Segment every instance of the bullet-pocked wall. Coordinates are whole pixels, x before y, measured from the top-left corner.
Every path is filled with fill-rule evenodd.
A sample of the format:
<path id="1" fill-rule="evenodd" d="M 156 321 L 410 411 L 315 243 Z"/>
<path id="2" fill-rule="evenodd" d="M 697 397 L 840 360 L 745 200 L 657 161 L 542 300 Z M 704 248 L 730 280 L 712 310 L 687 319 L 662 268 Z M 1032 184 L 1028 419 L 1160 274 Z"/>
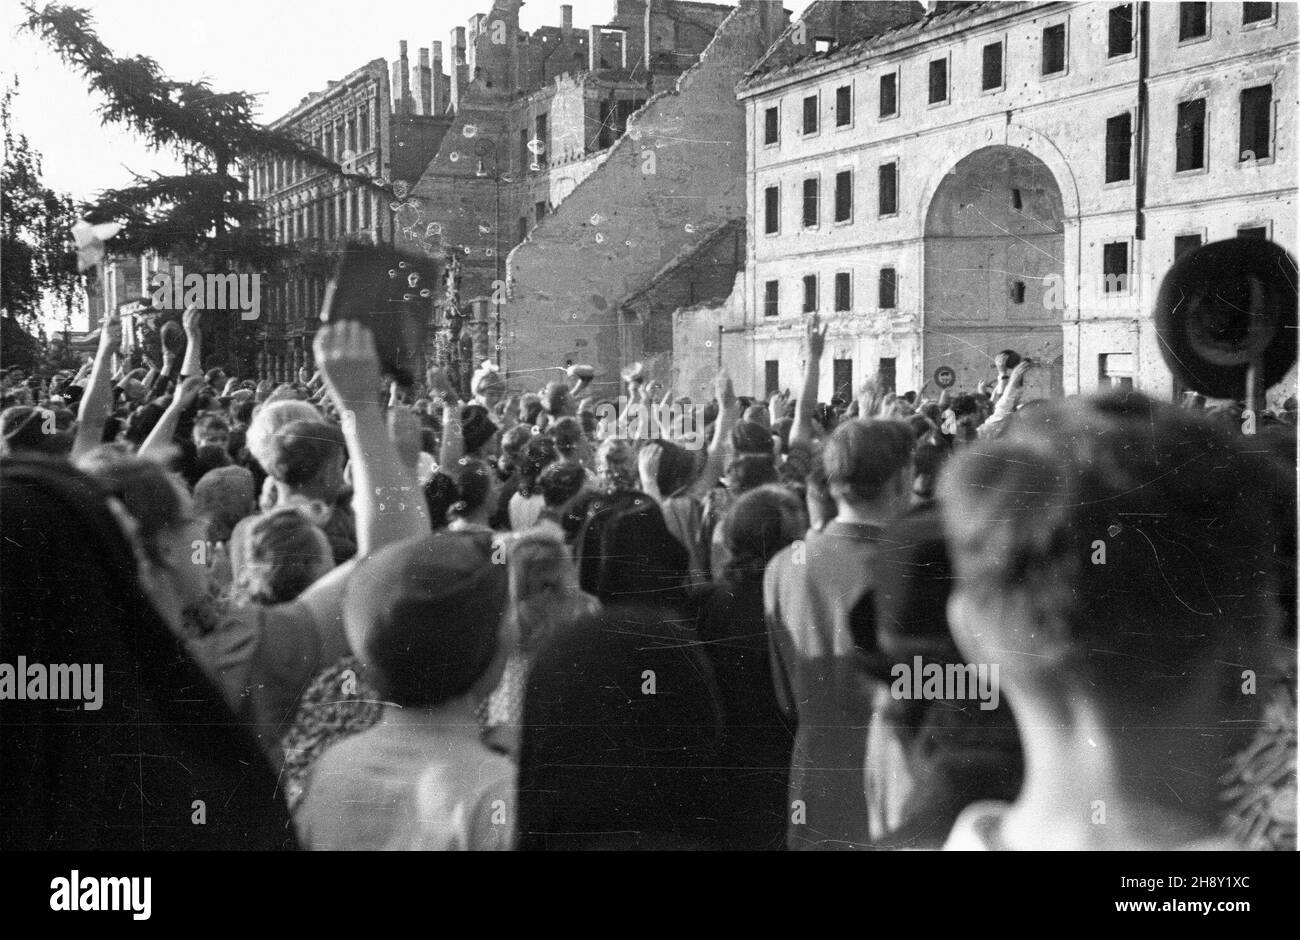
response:
<path id="1" fill-rule="evenodd" d="M 508 257 L 510 300 L 503 310 L 505 344 L 503 364 L 519 385 L 532 385 L 544 371 L 571 359 L 596 366 L 598 391 L 617 391 L 620 369 L 641 341 L 635 317 L 623 317 L 618 309 L 625 298 L 643 288 L 665 265 L 745 213 L 745 117 L 735 97 L 735 85 L 785 27 L 786 15 L 778 2 L 744 2 L 727 16 L 695 66 L 683 73 L 672 90 L 655 96 L 628 120 L 627 130 L 599 165 Z"/>

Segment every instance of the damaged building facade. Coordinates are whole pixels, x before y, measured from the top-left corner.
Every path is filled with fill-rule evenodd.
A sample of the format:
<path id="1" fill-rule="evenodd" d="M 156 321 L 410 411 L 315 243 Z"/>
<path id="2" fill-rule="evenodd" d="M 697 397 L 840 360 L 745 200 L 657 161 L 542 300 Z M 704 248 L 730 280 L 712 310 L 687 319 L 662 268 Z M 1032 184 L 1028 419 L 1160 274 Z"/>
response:
<path id="1" fill-rule="evenodd" d="M 814 310 L 830 323 L 820 398 L 846 397 L 869 375 L 877 374 L 900 391 L 934 385 L 937 370 L 953 370 L 956 388 L 970 390 L 991 374 L 995 353 L 1012 347 L 1042 364 L 1026 379 L 1029 397 L 1079 393 L 1110 386 L 1139 387 L 1162 398 L 1179 392 L 1161 358 L 1151 314 L 1161 279 L 1179 253 L 1206 242 L 1239 236 L 1268 238 L 1295 252 L 1296 6 L 1265 3 L 1021 3 L 938 4 L 916 21 L 849 40 L 812 21 L 810 35 L 831 31 L 819 50 L 770 56 L 738 86 L 748 125 L 748 255 L 741 302 L 677 327 L 678 346 L 696 348 L 722 325 L 743 384 L 758 393 L 798 383 L 802 322 Z M 858 4 L 814 4 L 809 20 L 836 8 Z M 1269 398 L 1293 393 L 1293 379 Z"/>
<path id="2" fill-rule="evenodd" d="M 330 269 L 329 253 L 350 241 L 392 245 L 397 234 L 395 202 L 378 188 L 329 175 L 301 161 L 281 158 L 259 161 L 246 167 L 249 196 L 263 205 L 263 224 L 273 231 L 275 244 L 295 246 L 304 254 L 284 271 L 269 272 L 265 288 L 258 358 L 260 374 L 287 381 L 312 360 L 311 346 Z M 428 49 L 422 48 L 413 67 L 404 40 L 391 66 L 382 58 L 373 60 L 319 92 L 304 97 L 297 107 L 271 124 L 272 129 L 293 134 L 348 171 L 382 181 L 416 178 L 434 156 L 447 130 L 448 76 L 442 72 L 441 42 L 434 42 L 431 63 Z"/>

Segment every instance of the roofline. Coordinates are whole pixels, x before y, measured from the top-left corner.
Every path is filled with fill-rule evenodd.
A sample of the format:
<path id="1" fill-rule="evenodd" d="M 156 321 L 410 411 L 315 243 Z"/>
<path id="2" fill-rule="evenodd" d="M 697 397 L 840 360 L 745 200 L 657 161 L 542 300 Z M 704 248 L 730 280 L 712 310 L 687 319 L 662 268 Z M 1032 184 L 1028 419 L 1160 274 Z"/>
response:
<path id="1" fill-rule="evenodd" d="M 818 78 L 857 66 L 873 59 L 893 54 L 909 47 L 946 39 L 956 34 L 1032 11 L 1037 13 L 1056 7 L 1074 6 L 1078 3 L 1053 0 L 1045 3 L 1032 0 L 1016 0 L 988 4 L 974 11 L 958 10 L 932 16 L 858 40 L 824 54 L 811 54 L 774 70 L 745 77 L 737 85 L 737 100 L 756 97 L 784 86 Z M 951 22 L 932 26 L 933 19 L 952 17 Z"/>
<path id="2" fill-rule="evenodd" d="M 380 74 L 386 77 L 388 73 L 388 61 L 381 57 L 372 60 L 349 73 L 332 86 L 328 86 L 323 90 L 309 94 L 307 99 L 288 112 L 268 124 L 273 130 L 292 121 L 327 99 L 333 94 L 342 91 L 343 87 L 373 72 L 378 65 Z"/>

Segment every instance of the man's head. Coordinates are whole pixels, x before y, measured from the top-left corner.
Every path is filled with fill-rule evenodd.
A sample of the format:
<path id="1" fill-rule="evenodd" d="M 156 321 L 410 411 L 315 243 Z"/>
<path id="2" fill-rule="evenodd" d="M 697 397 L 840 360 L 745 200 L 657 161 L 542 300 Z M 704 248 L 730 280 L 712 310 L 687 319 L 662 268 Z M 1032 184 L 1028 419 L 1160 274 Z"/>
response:
<path id="1" fill-rule="evenodd" d="M 271 477 L 290 490 L 331 502 L 342 489 L 346 450 L 343 435 L 337 426 L 323 422 L 294 421 L 277 431 L 271 442 L 269 463 L 266 469 Z"/>
<path id="2" fill-rule="evenodd" d="M 354 652 L 365 662 L 384 698 L 406 708 L 432 708 L 477 691 L 487 693 L 499 677 L 509 644 L 501 634 L 507 595 L 506 565 L 494 564 L 491 540 L 479 534 L 440 532 L 393 544 L 361 560 L 347 583 L 343 607 L 345 629 Z"/>
<path id="3" fill-rule="evenodd" d="M 582 424 L 576 417 L 565 417 L 558 420 L 547 429 L 547 435 L 553 440 L 560 459 L 568 463 L 583 463 L 589 456 L 590 450 Z"/>
<path id="4" fill-rule="evenodd" d="M 229 425 L 223 416 L 216 414 L 205 414 L 199 416 L 195 421 L 192 431 L 192 439 L 196 448 L 215 447 L 223 450 L 229 445 L 230 429 Z"/>
<path id="5" fill-rule="evenodd" d="M 847 421 L 840 424 L 831 435 L 824 448 L 822 457 L 829 491 L 838 506 L 873 507 L 888 516 L 902 511 L 909 501 L 912 488 L 912 462 L 915 438 L 910 426 L 898 421 L 874 419 Z"/>
<path id="6" fill-rule="evenodd" d="M 209 370 L 205 374 L 205 381 L 207 385 L 219 393 L 223 392 L 228 379 L 226 374 L 222 368 L 214 368 Z"/>
<path id="7" fill-rule="evenodd" d="M 576 496 L 583 488 L 587 479 L 585 470 L 581 466 L 559 463 L 553 463 L 546 467 L 539 476 L 537 487 L 542 494 L 547 509 L 559 509 Z"/>
<path id="8" fill-rule="evenodd" d="M 1157 751 L 1166 759 L 1214 759 L 1233 744 L 1231 731 L 1248 728 L 1255 696 L 1242 694 L 1243 670 L 1269 669 L 1263 649 L 1279 629 L 1278 572 L 1274 556 L 1284 516 L 1295 512 L 1294 493 L 1264 454 L 1203 416 L 1130 393 L 1050 402 L 1021 416 L 1002 439 L 974 444 L 951 462 L 940 479 L 939 500 L 959 581 L 948 608 L 956 639 L 972 661 L 1001 663 L 1002 684 L 1022 722 L 1045 721 L 1057 729 L 1093 722 L 1122 737 L 1132 761 Z"/>

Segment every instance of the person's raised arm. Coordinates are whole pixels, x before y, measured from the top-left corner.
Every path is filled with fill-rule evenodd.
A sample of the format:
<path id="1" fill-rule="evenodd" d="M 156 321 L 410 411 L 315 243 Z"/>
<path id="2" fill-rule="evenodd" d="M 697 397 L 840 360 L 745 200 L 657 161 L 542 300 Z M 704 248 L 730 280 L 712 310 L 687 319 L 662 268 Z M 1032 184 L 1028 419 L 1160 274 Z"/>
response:
<path id="1" fill-rule="evenodd" d="M 431 530 L 424 497 L 413 470 L 404 464 L 387 430 L 387 424 L 373 391 L 381 369 L 371 330 L 356 321 L 346 320 L 322 326 L 314 340 L 314 353 L 330 397 L 342 415 L 342 429 L 350 457 L 354 491 L 353 507 L 356 518 L 358 557 L 405 538 L 428 534 Z"/>
<path id="2" fill-rule="evenodd" d="M 426 380 L 432 400 L 441 401 L 443 419 L 439 457 L 439 470 L 458 480 L 459 462 L 464 453 L 463 429 L 461 425 L 460 406 L 459 398 L 442 369 L 435 366 L 427 369 Z"/>
<path id="3" fill-rule="evenodd" d="M 814 439 L 813 420 L 820 380 L 820 362 L 823 354 L 827 327 L 821 324 L 818 314 L 814 313 L 809 319 L 805 328 L 805 360 L 803 386 L 796 402 L 794 421 L 789 440 L 791 446 L 800 443 L 811 445 Z"/>
<path id="4" fill-rule="evenodd" d="M 182 317 L 182 323 L 187 343 L 180 373 L 182 377 L 201 376 L 202 336 L 200 321 L 201 312 L 195 305 L 191 304 L 185 310 Z"/>
<path id="5" fill-rule="evenodd" d="M 122 326 L 118 311 L 109 310 L 101 329 L 100 340 L 93 366 L 89 383 L 81 400 L 78 415 L 78 426 L 71 455 L 75 460 L 101 443 L 104 429 L 112 402 L 111 379 L 112 355 L 121 342 Z"/>
<path id="6" fill-rule="evenodd" d="M 171 402 L 139 448 L 140 455 L 159 450 L 171 444 L 175 435 L 182 414 L 193 405 L 204 385 L 202 376 L 190 376 L 184 380 L 174 395 Z"/>
<path id="7" fill-rule="evenodd" d="M 658 474 L 662 459 L 663 449 L 661 445 L 651 442 L 642 447 L 638 454 L 638 467 L 641 490 L 659 503 L 663 503 L 664 497 L 658 484 Z"/>
<path id="8" fill-rule="evenodd" d="M 715 377 L 715 391 L 718 408 L 713 437 L 704 468 L 694 488 L 695 493 L 706 492 L 717 484 L 725 472 L 726 462 L 731 450 L 731 433 L 739 418 L 739 407 L 730 375 L 724 369 Z"/>

